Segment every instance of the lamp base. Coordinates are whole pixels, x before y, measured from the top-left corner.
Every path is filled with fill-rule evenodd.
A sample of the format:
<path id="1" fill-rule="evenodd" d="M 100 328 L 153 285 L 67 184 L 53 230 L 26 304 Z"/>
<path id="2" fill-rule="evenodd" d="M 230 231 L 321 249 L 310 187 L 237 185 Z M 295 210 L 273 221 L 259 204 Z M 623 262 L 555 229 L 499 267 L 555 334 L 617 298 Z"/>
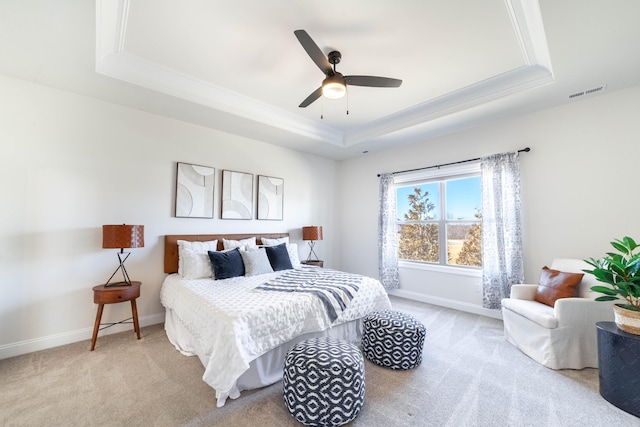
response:
<path id="1" fill-rule="evenodd" d="M 123 286 L 132 286 L 132 283 L 130 282 L 123 281 L 119 282 L 113 282 L 111 283 L 107 282 L 104 286 L 105 288 Z"/>
<path id="2" fill-rule="evenodd" d="M 103 287 L 109 288 L 107 287 L 126 286 L 131 286 L 131 281 L 125 268 L 124 263 L 128 257 L 129 257 L 130 253 L 126 253 L 126 257 L 122 258 L 123 252 L 118 253 L 119 265 Z M 122 270 L 124 281 L 118 282 L 110 283 L 111 281 L 118 271 L 118 270 Z"/>
<path id="3" fill-rule="evenodd" d="M 311 240 L 310 242 L 309 240 L 310 251 L 308 257 L 306 261 L 307 263 L 312 262 L 316 262 L 320 261 L 317 255 L 314 250 L 315 242 L 316 241 Z M 312 255 L 315 256 L 315 259 L 312 259 Z"/>

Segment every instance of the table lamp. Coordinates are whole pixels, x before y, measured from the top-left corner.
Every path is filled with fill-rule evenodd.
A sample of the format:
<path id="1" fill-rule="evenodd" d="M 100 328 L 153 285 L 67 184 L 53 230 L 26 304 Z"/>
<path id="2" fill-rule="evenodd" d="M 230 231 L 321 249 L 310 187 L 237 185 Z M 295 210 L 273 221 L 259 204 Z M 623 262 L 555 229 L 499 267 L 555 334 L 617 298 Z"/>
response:
<path id="1" fill-rule="evenodd" d="M 123 259 L 124 252 L 124 248 L 137 248 L 144 247 L 144 225 L 129 225 L 123 224 L 121 225 L 103 225 L 103 239 L 102 248 L 119 248 L 120 252 L 118 253 L 119 265 L 104 286 L 106 287 L 121 286 L 131 286 L 131 281 L 125 268 L 124 263 L 131 253 L 127 252 Z M 124 281 L 118 282 L 110 283 L 118 270 L 122 270 Z"/>
<path id="2" fill-rule="evenodd" d="M 309 241 L 310 251 L 307 261 L 320 261 L 314 251 L 315 242 L 319 240 L 323 240 L 323 233 L 322 226 L 306 226 L 302 228 L 303 236 L 303 240 Z M 312 255 L 315 256 L 315 259 L 312 259 Z"/>

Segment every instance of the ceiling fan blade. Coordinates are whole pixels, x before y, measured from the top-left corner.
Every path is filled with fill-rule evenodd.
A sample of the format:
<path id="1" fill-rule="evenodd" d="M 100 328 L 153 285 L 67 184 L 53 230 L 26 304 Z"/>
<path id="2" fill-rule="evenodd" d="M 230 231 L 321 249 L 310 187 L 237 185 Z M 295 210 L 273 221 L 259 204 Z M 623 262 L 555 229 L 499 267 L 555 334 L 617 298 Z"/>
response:
<path id="1" fill-rule="evenodd" d="M 322 96 L 322 87 L 320 87 L 317 89 L 304 100 L 299 106 L 301 108 L 305 108 L 316 100 L 321 96 Z"/>
<path id="2" fill-rule="evenodd" d="M 374 87 L 400 87 L 402 83 L 402 80 L 390 78 L 373 76 L 345 76 L 345 78 L 347 85 L 361 86 Z"/>
<path id="3" fill-rule="evenodd" d="M 310 57 L 325 75 L 328 75 L 332 73 L 332 67 L 327 58 L 320 49 L 317 45 L 311 38 L 305 30 L 295 30 L 294 33 L 298 39 L 302 46 Z"/>

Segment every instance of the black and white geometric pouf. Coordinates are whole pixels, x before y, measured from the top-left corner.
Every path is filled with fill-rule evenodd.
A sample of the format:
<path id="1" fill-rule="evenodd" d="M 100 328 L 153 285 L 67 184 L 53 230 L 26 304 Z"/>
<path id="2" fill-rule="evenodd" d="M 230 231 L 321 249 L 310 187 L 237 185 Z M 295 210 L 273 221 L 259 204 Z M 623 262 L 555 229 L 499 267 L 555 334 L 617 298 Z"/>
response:
<path id="1" fill-rule="evenodd" d="M 326 338 L 314 338 L 302 341 L 289 349 L 285 361 L 283 377 L 284 401 L 288 411 L 297 421 L 310 426 L 339 426 L 354 420 L 360 411 L 364 402 L 365 392 L 364 360 L 358 347 L 352 343 Z"/>
<path id="2" fill-rule="evenodd" d="M 425 328 L 423 324 L 411 316 L 397 311 L 389 310 L 371 312 L 363 320 L 363 330 L 362 344 L 364 356 L 372 362 L 384 367 L 401 370 L 411 369 L 421 364 L 425 333 Z"/>

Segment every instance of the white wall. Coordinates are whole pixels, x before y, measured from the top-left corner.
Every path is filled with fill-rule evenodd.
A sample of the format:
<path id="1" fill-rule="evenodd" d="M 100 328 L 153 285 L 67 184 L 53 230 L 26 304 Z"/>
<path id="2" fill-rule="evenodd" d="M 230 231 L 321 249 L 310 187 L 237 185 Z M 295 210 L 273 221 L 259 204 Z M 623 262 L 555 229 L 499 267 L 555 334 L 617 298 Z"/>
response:
<path id="1" fill-rule="evenodd" d="M 338 198 L 341 244 L 341 269 L 378 277 L 377 239 L 378 181 L 377 174 L 444 163 L 531 147 L 531 153 L 522 153 L 520 158 L 522 195 L 525 277 L 528 282 L 537 283 L 540 268 L 556 257 L 585 258 L 602 256 L 607 251 L 611 240 L 629 235 L 640 240 L 640 198 L 637 193 L 640 152 L 640 85 L 622 91 L 607 93 L 560 107 L 494 123 L 405 147 L 372 153 L 340 163 L 340 183 Z M 481 294 L 477 288 L 477 278 L 457 278 L 448 280 L 434 273 L 402 269 L 400 294 L 461 309 L 487 314 L 481 307 Z"/>
<path id="2" fill-rule="evenodd" d="M 377 277 L 377 225 L 378 173 L 456 161 L 530 146 L 532 151 L 521 156 L 522 195 L 526 280 L 536 283 L 539 269 L 556 257 L 599 257 L 607 250 L 610 239 L 629 235 L 640 239 L 640 200 L 635 196 L 636 172 L 640 151 L 638 109 L 640 86 L 583 100 L 561 107 L 499 122 L 398 149 L 375 152 L 340 163 L 11 78 L 0 76 L 0 149 L 3 161 L 0 171 L 0 358 L 90 338 L 95 315 L 91 287 L 106 280 L 117 264 L 115 251 L 101 249 L 101 224 L 126 222 L 145 225 L 145 248 L 134 249 L 126 267 L 133 278 L 144 282 L 138 308 L 142 326 L 164 320 L 158 294 L 162 280 L 162 235 L 179 233 L 290 232 L 293 240 L 300 240 L 302 225 L 323 224 L 326 239 L 317 245 L 318 255 L 326 260 L 326 265 Z M 281 177 L 285 180 L 285 221 L 232 221 L 219 219 L 219 173 L 222 168 Z M 215 220 L 173 218 L 175 171 L 177 161 L 214 166 L 217 170 Z M 401 294 L 470 311 L 483 312 L 475 278 L 458 277 L 455 281 L 417 271 L 401 271 Z M 104 321 L 117 321 L 129 316 L 130 305 L 119 304 L 106 307 Z M 301 244 L 300 255 L 305 258 L 308 246 Z"/>
<path id="3" fill-rule="evenodd" d="M 126 267 L 132 279 L 143 282 L 138 308 L 141 325 L 162 322 L 164 312 L 158 298 L 163 276 L 163 234 L 270 232 L 290 232 L 294 241 L 301 240 L 301 226 L 316 224 L 324 226 L 325 240 L 316 245 L 318 254 L 330 267 L 337 264 L 336 252 L 339 245 L 334 205 L 337 169 L 337 162 L 88 98 L 0 75 L 0 150 L 3 159 L 0 174 L 1 223 L 0 232 L 0 358 L 90 338 L 95 317 L 92 287 L 105 281 L 117 266 L 116 251 L 101 249 L 101 225 L 116 223 L 144 224 L 145 228 L 145 247 L 133 250 Z M 284 221 L 219 220 L 220 174 L 222 168 L 283 178 L 285 183 Z M 216 167 L 215 219 L 173 218 L 176 161 Z M 106 305 L 103 321 L 118 321 L 130 316 L 130 304 Z M 305 242 L 301 242 L 300 257 L 306 257 L 308 248 Z M 118 331 L 113 327 L 100 334 Z"/>

